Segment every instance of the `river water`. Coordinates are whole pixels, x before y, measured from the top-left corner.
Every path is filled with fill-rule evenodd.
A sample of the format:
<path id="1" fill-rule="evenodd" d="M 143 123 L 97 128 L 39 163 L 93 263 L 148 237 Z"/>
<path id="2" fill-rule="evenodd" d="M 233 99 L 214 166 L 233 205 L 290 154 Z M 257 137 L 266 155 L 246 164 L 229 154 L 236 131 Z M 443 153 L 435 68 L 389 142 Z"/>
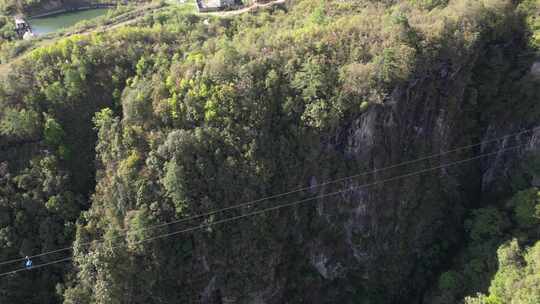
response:
<path id="1" fill-rule="evenodd" d="M 100 8 L 96 9 L 92 9 L 84 10 L 62 13 L 45 17 L 30 19 L 29 22 L 32 28 L 33 34 L 41 35 L 49 33 L 58 31 L 58 30 L 72 26 L 78 22 L 85 20 L 91 19 L 106 14 L 109 9 L 105 8 Z"/>

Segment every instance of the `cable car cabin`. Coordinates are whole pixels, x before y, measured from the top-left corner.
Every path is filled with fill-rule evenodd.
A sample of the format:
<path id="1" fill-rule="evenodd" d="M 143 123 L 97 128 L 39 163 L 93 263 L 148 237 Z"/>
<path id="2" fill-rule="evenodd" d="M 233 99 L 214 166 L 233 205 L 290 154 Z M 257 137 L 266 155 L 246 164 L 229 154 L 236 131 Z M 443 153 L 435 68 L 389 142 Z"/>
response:
<path id="1" fill-rule="evenodd" d="M 25 263 L 25 267 L 28 269 L 32 267 L 32 263 L 33 264 L 31 259 L 27 256 L 26 257 Z"/>

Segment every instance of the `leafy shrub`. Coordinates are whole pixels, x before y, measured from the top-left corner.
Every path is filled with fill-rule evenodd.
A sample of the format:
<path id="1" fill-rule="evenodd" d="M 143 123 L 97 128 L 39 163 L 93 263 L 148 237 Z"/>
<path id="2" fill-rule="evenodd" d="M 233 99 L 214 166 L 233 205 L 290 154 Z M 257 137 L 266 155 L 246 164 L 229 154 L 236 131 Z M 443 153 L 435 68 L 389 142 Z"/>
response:
<path id="1" fill-rule="evenodd" d="M 516 220 L 519 226 L 525 228 L 530 228 L 535 226 L 540 223 L 540 217 L 538 211 L 540 211 L 540 193 L 538 188 L 530 188 L 530 189 L 521 191 L 516 194 L 512 199 L 511 203 L 514 207 L 514 212 Z"/>
<path id="2" fill-rule="evenodd" d="M 39 127 L 39 115 L 32 110 L 25 110 L 27 109 L 18 110 L 11 108 L 7 108 L 4 112 L 2 119 L 0 122 L 0 134 L 5 136 L 9 136 L 21 138 L 26 138 L 35 136 L 38 132 Z"/>
<path id="3" fill-rule="evenodd" d="M 44 131 L 44 139 L 47 144 L 51 146 L 56 147 L 63 143 L 63 139 L 65 134 L 63 129 L 59 123 L 53 118 L 48 116 L 45 120 Z"/>

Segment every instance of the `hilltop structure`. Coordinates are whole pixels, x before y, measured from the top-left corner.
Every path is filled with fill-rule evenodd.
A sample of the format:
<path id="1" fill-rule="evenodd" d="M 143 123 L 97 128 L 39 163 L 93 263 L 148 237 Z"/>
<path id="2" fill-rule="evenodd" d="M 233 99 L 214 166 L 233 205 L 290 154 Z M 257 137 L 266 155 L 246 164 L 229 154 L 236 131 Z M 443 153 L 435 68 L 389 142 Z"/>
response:
<path id="1" fill-rule="evenodd" d="M 197 0 L 197 5 L 200 13 L 201 12 L 207 12 L 218 11 L 233 7 L 234 6 L 238 4 L 236 0 Z"/>
<path id="2" fill-rule="evenodd" d="M 15 26 L 15 30 L 19 38 L 28 39 L 28 37 L 33 37 L 33 35 L 30 24 L 23 18 L 21 17 L 16 17 L 14 18 Z"/>

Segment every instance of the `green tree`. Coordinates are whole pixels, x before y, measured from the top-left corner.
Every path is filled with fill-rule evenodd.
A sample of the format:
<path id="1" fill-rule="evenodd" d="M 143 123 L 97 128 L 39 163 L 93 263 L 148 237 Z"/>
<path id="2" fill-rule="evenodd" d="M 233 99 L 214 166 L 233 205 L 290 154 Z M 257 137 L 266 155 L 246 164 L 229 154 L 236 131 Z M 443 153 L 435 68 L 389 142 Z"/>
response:
<path id="1" fill-rule="evenodd" d="M 51 146 L 56 147 L 62 144 L 64 139 L 65 133 L 62 127 L 54 118 L 50 117 L 46 117 L 44 126 L 43 130 L 44 134 L 44 139 L 47 144 Z"/>
<path id="2" fill-rule="evenodd" d="M 531 228 L 537 226 L 540 222 L 540 193 L 538 188 L 534 187 L 529 189 L 521 191 L 516 194 L 511 201 L 511 203 L 514 207 L 514 212 L 516 220 L 518 225 L 526 229 Z"/>

